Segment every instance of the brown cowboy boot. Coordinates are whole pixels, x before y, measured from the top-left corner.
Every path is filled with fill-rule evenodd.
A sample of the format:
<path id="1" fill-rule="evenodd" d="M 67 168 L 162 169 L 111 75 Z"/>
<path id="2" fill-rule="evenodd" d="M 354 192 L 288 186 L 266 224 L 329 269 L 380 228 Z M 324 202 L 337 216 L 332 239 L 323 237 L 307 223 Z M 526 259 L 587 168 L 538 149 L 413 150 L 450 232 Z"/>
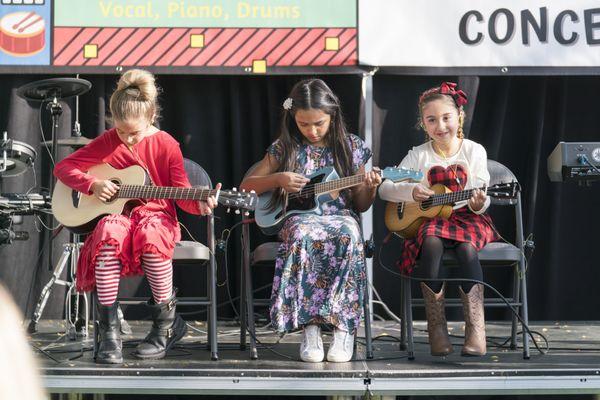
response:
<path id="1" fill-rule="evenodd" d="M 462 287 L 459 289 L 463 304 L 463 308 L 465 323 L 465 338 L 464 345 L 462 349 L 462 355 L 467 356 L 482 356 L 486 354 L 486 338 L 483 301 L 484 287 L 482 284 L 475 284 L 471 289 L 468 294 L 465 294 Z"/>
<path id="2" fill-rule="evenodd" d="M 444 298 L 445 282 L 439 293 L 433 292 L 425 283 L 421 282 L 421 287 L 424 299 L 427 322 L 427 327 L 431 352 L 435 356 L 445 356 L 453 352 L 452 345 L 449 338 L 445 313 L 445 302 Z"/>

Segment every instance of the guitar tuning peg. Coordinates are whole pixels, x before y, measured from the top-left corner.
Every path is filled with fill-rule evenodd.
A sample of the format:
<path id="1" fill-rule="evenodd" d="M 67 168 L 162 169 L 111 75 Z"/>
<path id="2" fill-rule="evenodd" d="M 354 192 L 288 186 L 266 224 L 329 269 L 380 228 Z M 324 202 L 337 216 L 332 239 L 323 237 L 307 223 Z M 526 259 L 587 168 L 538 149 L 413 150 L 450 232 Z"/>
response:
<path id="1" fill-rule="evenodd" d="M 251 190 L 250 193 L 255 194 L 253 193 L 257 193 L 253 190 Z"/>
<path id="2" fill-rule="evenodd" d="M 232 190 L 233 192 L 237 192 L 237 188 L 235 187 L 233 187 Z"/>
<path id="3" fill-rule="evenodd" d="M 226 210 L 227 213 L 230 213 L 231 209 L 231 208 L 228 207 Z"/>
<path id="4" fill-rule="evenodd" d="M 244 216 L 249 216 L 250 215 L 249 211 L 245 211 L 244 214 Z"/>
<path id="5" fill-rule="evenodd" d="M 241 192 L 244 193 L 246 192 L 245 189 L 242 189 Z"/>
<path id="6" fill-rule="evenodd" d="M 235 214 L 239 215 L 240 214 L 240 210 L 238 209 L 236 209 L 235 212 Z"/>

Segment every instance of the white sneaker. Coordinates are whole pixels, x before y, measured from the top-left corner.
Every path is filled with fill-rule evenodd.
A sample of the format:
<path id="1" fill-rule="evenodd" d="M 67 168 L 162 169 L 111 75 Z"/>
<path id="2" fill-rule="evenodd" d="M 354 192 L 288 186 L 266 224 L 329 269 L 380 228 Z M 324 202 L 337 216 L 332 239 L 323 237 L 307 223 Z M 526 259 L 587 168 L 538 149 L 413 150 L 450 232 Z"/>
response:
<path id="1" fill-rule="evenodd" d="M 302 342 L 300 348 L 300 356 L 303 361 L 316 363 L 317 362 L 322 362 L 324 358 L 324 351 L 320 326 L 316 325 L 308 325 L 303 329 Z"/>
<path id="2" fill-rule="evenodd" d="M 354 338 L 354 334 L 350 334 L 349 332 L 341 330 L 336 328 L 333 334 L 333 339 L 327 354 L 327 360 L 331 362 L 347 362 L 351 360 L 353 355 Z"/>

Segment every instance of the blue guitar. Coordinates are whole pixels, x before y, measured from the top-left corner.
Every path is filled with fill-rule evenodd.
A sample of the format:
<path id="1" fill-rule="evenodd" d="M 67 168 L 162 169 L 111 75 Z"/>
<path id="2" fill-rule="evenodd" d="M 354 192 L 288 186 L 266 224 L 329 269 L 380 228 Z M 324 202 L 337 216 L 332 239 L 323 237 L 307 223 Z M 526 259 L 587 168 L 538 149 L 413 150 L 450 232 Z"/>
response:
<path id="1" fill-rule="evenodd" d="M 300 192 L 287 194 L 284 198 L 284 204 L 274 207 L 270 207 L 273 191 L 263 193 L 259 196 L 257 206 L 255 210 L 255 220 L 260 229 L 267 235 L 277 234 L 287 217 L 292 215 L 309 213 L 322 214 L 321 205 L 337 198 L 340 191 L 360 184 L 365 180 L 365 175 L 361 174 L 340 178 L 333 167 L 325 167 L 308 176 L 310 180 Z M 395 182 L 407 180 L 421 181 L 424 173 L 404 168 L 388 167 L 378 172 L 383 179 L 389 179 Z"/>

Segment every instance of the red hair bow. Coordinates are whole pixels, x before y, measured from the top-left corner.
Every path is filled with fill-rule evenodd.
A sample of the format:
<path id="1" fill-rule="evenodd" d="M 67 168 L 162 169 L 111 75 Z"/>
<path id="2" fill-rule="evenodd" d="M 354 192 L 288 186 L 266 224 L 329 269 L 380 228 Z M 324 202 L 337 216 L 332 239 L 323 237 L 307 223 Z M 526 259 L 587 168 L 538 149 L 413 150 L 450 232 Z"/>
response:
<path id="1" fill-rule="evenodd" d="M 465 92 L 461 90 L 456 90 L 457 84 L 453 82 L 443 82 L 440 86 L 439 93 L 449 95 L 454 99 L 458 107 L 462 106 L 467 104 L 467 96 Z"/>

